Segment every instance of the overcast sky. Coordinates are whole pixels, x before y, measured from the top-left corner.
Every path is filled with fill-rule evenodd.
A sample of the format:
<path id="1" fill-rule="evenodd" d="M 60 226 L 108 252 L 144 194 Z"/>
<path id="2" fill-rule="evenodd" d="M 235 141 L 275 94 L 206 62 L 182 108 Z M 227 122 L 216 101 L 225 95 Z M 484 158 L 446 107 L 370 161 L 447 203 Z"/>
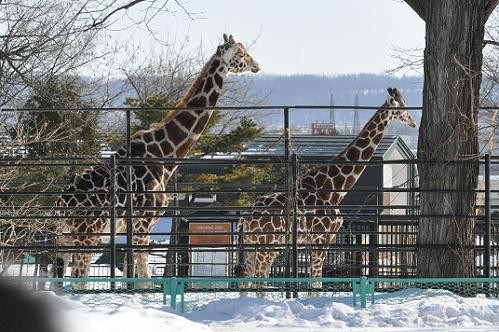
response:
<path id="1" fill-rule="evenodd" d="M 188 10 L 196 13 L 197 19 L 191 20 L 179 11 L 174 16 L 164 15 L 153 20 L 150 26 L 159 40 L 183 39 L 188 35 L 190 47 L 195 48 L 202 41 L 207 54 L 211 54 L 222 39 L 222 32 L 234 34 L 235 39 L 246 44 L 256 41 L 249 51 L 260 64 L 264 73 L 293 74 L 297 73 L 334 74 L 367 72 L 380 73 L 395 66 L 395 60 L 390 57 L 394 47 L 414 48 L 424 46 L 424 23 L 403 1 L 389 0 L 312 0 L 307 1 L 287 0 L 254 0 L 250 1 L 228 0 L 192 0 L 184 4 Z M 129 38 L 147 47 L 155 48 L 158 44 L 147 31 L 128 30 L 120 34 L 120 38 Z"/>

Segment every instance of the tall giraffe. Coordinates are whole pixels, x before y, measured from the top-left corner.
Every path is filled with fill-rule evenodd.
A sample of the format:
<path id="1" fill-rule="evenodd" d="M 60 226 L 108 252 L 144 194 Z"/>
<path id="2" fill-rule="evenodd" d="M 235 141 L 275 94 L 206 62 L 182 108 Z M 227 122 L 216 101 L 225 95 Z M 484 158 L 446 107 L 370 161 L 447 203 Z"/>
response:
<path id="1" fill-rule="evenodd" d="M 346 194 L 355 184 L 365 169 L 365 165 L 334 164 L 334 161 L 369 161 L 383 137 L 389 121 L 393 120 L 408 124 L 412 128 L 416 127 L 416 123 L 407 110 L 386 108 L 390 107 L 406 107 L 404 99 L 397 89 L 388 88 L 389 97 L 386 101 L 367 123 L 356 138 L 334 159 L 333 164 L 329 165 L 311 167 L 301 178 L 298 189 L 297 205 L 299 209 L 297 218 L 298 222 L 298 230 L 297 245 L 325 246 L 332 243 L 343 222 L 338 207 Z M 238 229 L 241 233 L 239 241 L 239 251 L 246 244 L 261 246 L 272 244 L 285 244 L 286 238 L 285 234 L 291 225 L 285 218 L 286 195 L 282 193 L 272 193 L 257 198 L 253 205 L 255 208 L 250 216 L 240 219 Z M 261 251 L 242 251 L 238 256 L 240 260 L 237 267 L 238 274 L 242 277 L 268 277 L 270 268 L 279 252 L 270 250 Z M 322 277 L 323 264 L 326 254 L 324 250 L 316 249 L 311 252 L 311 277 L 318 278 Z M 304 206 L 324 206 L 324 208 L 299 208 Z M 320 287 L 320 283 L 314 283 L 313 287 Z M 273 210 L 265 210 L 266 206 Z"/>
<path id="2" fill-rule="evenodd" d="M 61 207 L 76 207 L 81 209 L 67 212 L 67 222 L 63 227 L 67 232 L 79 234 L 59 237 L 58 245 L 93 246 L 98 244 L 102 238 L 97 234 L 105 232 L 109 234 L 110 180 L 110 165 L 90 167 L 72 180 L 58 200 L 57 205 Z M 198 110 L 178 110 L 170 112 L 162 121 L 151 126 L 150 130 L 142 130 L 134 134 L 131 139 L 131 157 L 148 158 L 184 158 L 197 141 L 209 122 L 213 110 L 196 109 Z M 183 99 L 178 103 L 176 107 L 214 107 L 221 92 L 226 73 L 258 72 L 260 68 L 258 64 L 248 53 L 243 45 L 235 41 L 232 35 L 228 37 L 224 34 L 224 43 L 217 47 L 216 52 L 203 68 Z M 133 245 L 148 245 L 150 240 L 149 234 L 161 214 L 161 211 L 147 211 L 144 207 L 166 207 L 169 199 L 165 193 L 158 193 L 165 190 L 166 186 L 177 166 L 147 165 L 133 165 L 131 172 L 131 191 L 144 193 L 133 194 L 134 217 L 133 222 Z M 72 277 L 88 277 L 92 254 L 87 252 L 78 252 L 73 255 Z M 148 252 L 138 252 L 133 255 L 139 278 L 146 278 L 150 276 L 148 266 Z M 117 191 L 126 191 L 126 169 L 120 165 L 116 172 Z M 126 222 L 123 217 L 124 209 L 117 211 L 116 232 L 126 232 Z M 126 207 L 127 195 L 117 195 L 116 207 Z M 62 265 L 60 260 L 64 260 L 63 264 L 67 267 L 69 256 L 60 254 L 58 265 Z M 116 152 L 117 158 L 126 157 L 127 153 L 124 147 Z M 97 211 L 82 211 L 92 207 L 104 208 Z M 149 190 L 157 193 L 148 193 Z M 94 235 L 85 235 L 90 232 Z"/>

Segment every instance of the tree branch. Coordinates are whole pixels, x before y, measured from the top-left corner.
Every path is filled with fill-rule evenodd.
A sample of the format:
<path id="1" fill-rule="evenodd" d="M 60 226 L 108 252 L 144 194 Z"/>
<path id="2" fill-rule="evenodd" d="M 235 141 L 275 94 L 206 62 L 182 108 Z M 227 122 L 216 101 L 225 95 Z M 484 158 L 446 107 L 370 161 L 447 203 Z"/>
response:
<path id="1" fill-rule="evenodd" d="M 94 20 L 94 22 L 85 30 L 90 30 L 104 24 L 109 18 L 115 14 L 120 11 L 129 9 L 134 6 L 142 2 L 147 1 L 145 0 L 134 0 L 134 1 L 119 7 L 113 10 L 103 18 L 99 20 Z"/>
<path id="2" fill-rule="evenodd" d="M 499 1 L 499 0 L 489 0 L 487 4 L 485 6 L 485 17 L 487 20 L 492 13 L 496 6 L 498 5 Z"/>
<path id="3" fill-rule="evenodd" d="M 498 46 L 499 48 L 499 42 L 494 40 L 484 40 L 483 45 L 484 48 L 487 45 Z"/>
<path id="4" fill-rule="evenodd" d="M 426 18 L 428 9 L 428 5 L 430 0 L 405 0 L 406 3 L 426 22 Z"/>

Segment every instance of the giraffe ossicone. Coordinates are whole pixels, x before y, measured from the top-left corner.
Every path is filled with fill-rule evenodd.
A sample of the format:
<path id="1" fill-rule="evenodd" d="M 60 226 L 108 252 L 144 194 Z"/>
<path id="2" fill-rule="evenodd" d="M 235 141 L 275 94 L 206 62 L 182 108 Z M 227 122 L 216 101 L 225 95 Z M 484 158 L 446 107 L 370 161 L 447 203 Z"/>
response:
<path id="1" fill-rule="evenodd" d="M 297 243 L 300 249 L 310 245 L 311 255 L 310 277 L 319 278 L 323 276 L 323 266 L 326 255 L 326 250 L 322 248 L 332 244 L 343 223 L 338 207 L 348 190 L 352 189 L 364 170 L 366 165 L 349 165 L 344 161 L 369 161 L 380 142 L 390 121 L 396 121 L 404 123 L 412 127 L 416 127 L 416 122 L 405 108 L 406 104 L 400 92 L 396 89 L 388 88 L 388 98 L 367 123 L 353 141 L 335 157 L 332 164 L 312 167 L 301 176 L 299 183 L 298 194 L 296 198 L 298 207 L 298 232 Z M 253 204 L 254 208 L 250 215 L 239 220 L 238 227 L 238 262 L 236 273 L 241 277 L 269 277 L 270 269 L 274 261 L 279 254 L 279 247 L 273 245 L 286 245 L 286 233 L 291 232 L 291 222 L 285 219 L 287 198 L 285 193 L 273 193 L 258 197 Z M 313 283 L 313 287 L 321 288 L 321 283 Z M 246 244 L 250 245 L 251 249 L 243 249 Z M 335 165 L 334 160 L 343 162 Z M 246 283 L 243 287 L 251 286 Z"/>
<path id="2" fill-rule="evenodd" d="M 161 121 L 152 125 L 150 129 L 137 132 L 131 138 L 131 157 L 148 158 L 181 158 L 186 156 L 204 131 L 213 112 L 201 108 L 215 106 L 222 90 L 226 73 L 257 72 L 261 69 L 258 64 L 248 53 L 244 45 L 235 41 L 232 35 L 228 36 L 223 34 L 224 43 L 219 46 L 200 72 L 183 99 L 177 104 L 178 108 L 189 107 L 198 108 L 194 110 L 176 110 L 171 112 Z M 60 229 L 69 235 L 58 236 L 57 245 L 82 246 L 82 251 L 73 254 L 72 278 L 88 277 L 92 254 L 84 251 L 85 247 L 96 246 L 101 242 L 101 233 L 109 233 L 109 211 L 111 199 L 111 171 L 108 162 L 88 169 L 74 178 L 57 200 L 57 207 L 75 207 L 72 211 L 62 210 L 64 224 Z M 131 189 L 135 192 L 132 196 L 132 204 L 134 208 L 133 223 L 133 245 L 148 246 L 150 239 L 149 234 L 160 216 L 162 211 L 147 210 L 147 207 L 167 207 L 169 197 L 164 193 L 166 186 L 177 166 L 165 166 L 145 163 L 131 166 Z M 127 189 L 125 166 L 118 166 L 116 172 L 117 193 L 116 198 L 117 215 L 116 220 L 116 233 L 126 232 L 125 207 L 129 195 L 119 194 Z M 149 278 L 148 251 L 139 251 L 134 253 L 133 261 L 136 266 L 138 278 Z M 57 260 L 64 273 L 70 258 L 70 254 L 60 254 Z M 116 153 L 117 159 L 127 157 L 126 148 L 121 148 Z M 84 284 L 77 284 L 79 288 Z"/>

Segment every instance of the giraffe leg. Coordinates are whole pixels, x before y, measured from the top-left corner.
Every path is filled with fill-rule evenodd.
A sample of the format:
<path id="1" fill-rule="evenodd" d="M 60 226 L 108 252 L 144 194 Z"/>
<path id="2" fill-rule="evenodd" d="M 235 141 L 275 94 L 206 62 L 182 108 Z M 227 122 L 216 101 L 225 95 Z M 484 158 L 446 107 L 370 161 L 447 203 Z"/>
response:
<path id="1" fill-rule="evenodd" d="M 259 252 L 256 256 L 256 262 L 255 277 L 260 278 L 269 278 L 270 270 L 274 260 L 278 256 L 279 252 Z M 263 292 L 257 292 L 257 296 L 264 298 L 266 294 Z M 259 283 L 259 287 L 264 287 L 268 284 L 265 282 L 263 283 Z"/>
<path id="2" fill-rule="evenodd" d="M 73 257 L 73 263 L 71 277 L 74 278 L 87 278 L 89 275 L 91 261 L 92 257 L 92 253 L 76 253 Z M 86 288 L 86 282 L 73 282 L 72 284 L 75 289 L 82 290 Z"/>
<path id="3" fill-rule="evenodd" d="M 253 251 L 252 252 L 246 251 L 243 254 L 243 260 L 241 269 L 241 273 L 238 277 L 246 278 L 250 278 L 255 277 L 256 259 L 256 257 L 257 253 Z M 239 286 L 244 289 L 245 288 L 250 288 L 253 286 L 251 282 L 242 282 Z M 243 294 L 246 295 L 246 293 Z"/>
<path id="4" fill-rule="evenodd" d="M 322 278 L 323 274 L 323 266 L 326 255 L 325 251 L 313 251 L 311 254 L 311 277 L 314 278 Z M 311 288 L 322 288 L 322 282 L 315 282 L 311 283 Z M 321 296 L 321 292 L 310 292 L 309 296 Z"/>
<path id="5" fill-rule="evenodd" d="M 149 262 L 149 252 L 145 251 L 140 251 L 138 252 L 134 252 L 134 263 L 136 267 L 136 273 L 138 278 L 147 278 L 147 279 L 151 278 L 151 274 L 150 274 L 148 262 Z M 133 236 L 133 245 L 148 245 L 150 240 L 150 236 Z M 138 283 L 138 287 L 143 289 L 150 288 L 153 284 L 145 282 L 146 283 Z"/>

